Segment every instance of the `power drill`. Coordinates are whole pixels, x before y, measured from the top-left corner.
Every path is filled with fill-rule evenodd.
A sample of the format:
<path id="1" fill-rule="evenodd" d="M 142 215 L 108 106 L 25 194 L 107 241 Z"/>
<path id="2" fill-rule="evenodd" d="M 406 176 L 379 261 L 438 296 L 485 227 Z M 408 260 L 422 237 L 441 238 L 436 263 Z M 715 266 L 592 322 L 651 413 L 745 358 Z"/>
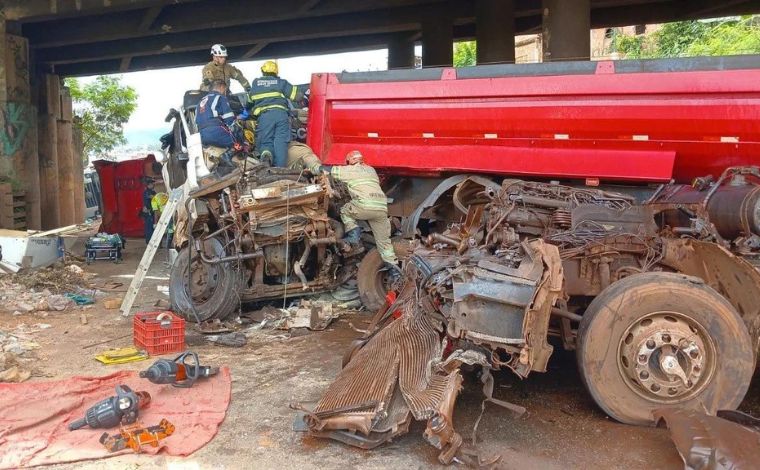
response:
<path id="1" fill-rule="evenodd" d="M 86 426 L 93 428 L 111 428 L 123 424 L 133 424 L 137 419 L 138 413 L 138 409 L 146 406 L 150 403 L 151 399 L 150 395 L 145 391 L 136 392 L 132 391 L 127 385 L 116 385 L 116 395 L 103 400 L 95 404 L 86 411 L 85 417 L 72 422 L 68 426 L 71 431 L 76 430 Z"/>
<path id="2" fill-rule="evenodd" d="M 139 373 L 139 377 L 147 379 L 154 384 L 170 384 L 175 387 L 184 388 L 192 387 L 196 380 L 200 378 L 206 378 L 219 373 L 219 367 L 201 366 L 197 354 L 190 351 L 186 351 L 173 360 L 159 359 L 147 369 Z"/>

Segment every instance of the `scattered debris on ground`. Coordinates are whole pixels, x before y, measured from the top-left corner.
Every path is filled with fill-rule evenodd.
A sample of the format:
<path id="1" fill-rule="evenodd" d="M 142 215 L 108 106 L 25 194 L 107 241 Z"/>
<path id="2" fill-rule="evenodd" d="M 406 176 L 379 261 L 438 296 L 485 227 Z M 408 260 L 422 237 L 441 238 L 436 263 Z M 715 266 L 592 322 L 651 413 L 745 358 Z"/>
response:
<path id="1" fill-rule="evenodd" d="M 88 285 L 86 273 L 78 266 L 74 264 L 68 265 L 57 264 L 51 267 L 17 273 L 13 275 L 8 275 L 0 277 L 0 282 L 4 287 L 8 287 L 8 281 L 10 281 L 11 286 L 15 284 L 23 287 L 29 289 L 41 290 L 46 289 L 56 294 L 68 292 L 73 292 Z"/>
<path id="2" fill-rule="evenodd" d="M 23 324 L 19 325 L 16 329 L 11 332 L 0 331 L 0 382 L 22 382 L 28 379 L 32 374 L 30 363 L 36 360 L 36 356 L 35 351 L 40 349 L 40 345 L 31 339 L 31 333 L 42 329 L 48 329 L 50 325 L 41 323 L 30 327 Z"/>

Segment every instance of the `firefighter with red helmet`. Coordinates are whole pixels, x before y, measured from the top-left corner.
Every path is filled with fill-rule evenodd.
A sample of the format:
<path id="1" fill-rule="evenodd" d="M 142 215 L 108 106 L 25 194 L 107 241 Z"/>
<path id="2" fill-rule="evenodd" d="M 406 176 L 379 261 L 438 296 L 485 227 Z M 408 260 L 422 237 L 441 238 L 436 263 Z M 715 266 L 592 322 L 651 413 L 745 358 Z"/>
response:
<path id="1" fill-rule="evenodd" d="M 346 155 L 346 166 L 321 167 L 324 171 L 328 171 L 335 180 L 344 182 L 352 199 L 341 208 L 340 212 L 342 221 L 345 227 L 346 234 L 343 240 L 355 246 L 360 244 L 361 229 L 356 221 L 366 221 L 369 225 L 373 234 L 378 251 L 386 267 L 395 278 L 399 274 L 398 261 L 391 240 L 391 226 L 388 216 L 387 199 L 380 185 L 378 176 L 374 168 L 364 163 L 363 155 L 355 149 Z"/>

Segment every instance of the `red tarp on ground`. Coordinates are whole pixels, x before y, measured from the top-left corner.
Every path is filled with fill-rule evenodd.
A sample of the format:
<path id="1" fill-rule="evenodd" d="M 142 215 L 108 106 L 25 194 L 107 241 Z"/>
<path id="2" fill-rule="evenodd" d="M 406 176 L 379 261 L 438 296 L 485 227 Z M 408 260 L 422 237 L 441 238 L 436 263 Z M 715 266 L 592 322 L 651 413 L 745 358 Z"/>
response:
<path id="1" fill-rule="evenodd" d="M 93 162 L 101 183 L 103 209 L 101 230 L 108 233 L 118 233 L 125 237 L 142 237 L 144 233 L 144 224 L 143 219 L 139 214 L 142 208 L 142 196 L 145 186 L 142 180 L 145 176 L 161 176 L 153 174 L 151 167 L 156 160 L 154 156 L 150 155 L 143 159 L 115 162 L 100 160 Z"/>
<path id="2" fill-rule="evenodd" d="M 103 432 L 118 433 L 118 429 L 91 429 L 87 427 L 71 432 L 67 427 L 70 422 L 83 417 L 87 409 L 99 401 L 114 395 L 116 384 L 126 384 L 135 391 L 148 391 L 152 399 L 148 406 L 140 410 L 139 421 L 145 426 L 156 425 L 164 417 L 176 427 L 175 433 L 163 440 L 159 448 L 145 447 L 144 452 L 154 454 L 163 449 L 167 455 L 186 456 L 201 448 L 213 438 L 225 416 L 231 393 L 231 382 L 229 369 L 225 367 L 216 376 L 199 381 L 191 388 L 176 388 L 169 385 L 155 385 L 139 377 L 135 371 L 123 371 L 102 377 L 75 377 L 60 381 L 13 384 L 0 384 L 0 469 L 96 459 L 133 452 L 129 449 L 111 455 L 98 441 Z"/>

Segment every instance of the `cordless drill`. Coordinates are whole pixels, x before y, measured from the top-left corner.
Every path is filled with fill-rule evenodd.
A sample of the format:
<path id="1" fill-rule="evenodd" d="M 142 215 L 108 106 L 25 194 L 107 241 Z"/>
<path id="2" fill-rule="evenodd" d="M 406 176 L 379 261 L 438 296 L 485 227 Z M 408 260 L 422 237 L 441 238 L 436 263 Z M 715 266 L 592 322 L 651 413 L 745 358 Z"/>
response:
<path id="1" fill-rule="evenodd" d="M 70 430 L 77 430 L 86 426 L 93 428 L 111 428 L 123 424 L 133 424 L 137 419 L 138 413 L 138 409 L 146 406 L 150 403 L 151 399 L 150 395 L 145 391 L 136 392 L 132 391 L 127 385 L 116 385 L 116 395 L 103 400 L 95 404 L 86 411 L 85 417 L 72 422 L 68 426 Z"/>
<path id="2" fill-rule="evenodd" d="M 196 380 L 200 378 L 206 378 L 219 373 L 219 367 L 201 366 L 197 354 L 191 351 L 187 351 L 178 356 L 173 360 L 159 359 L 155 362 L 147 369 L 139 373 L 139 377 L 147 379 L 154 384 L 170 384 L 175 387 L 184 388 L 192 387 Z"/>

